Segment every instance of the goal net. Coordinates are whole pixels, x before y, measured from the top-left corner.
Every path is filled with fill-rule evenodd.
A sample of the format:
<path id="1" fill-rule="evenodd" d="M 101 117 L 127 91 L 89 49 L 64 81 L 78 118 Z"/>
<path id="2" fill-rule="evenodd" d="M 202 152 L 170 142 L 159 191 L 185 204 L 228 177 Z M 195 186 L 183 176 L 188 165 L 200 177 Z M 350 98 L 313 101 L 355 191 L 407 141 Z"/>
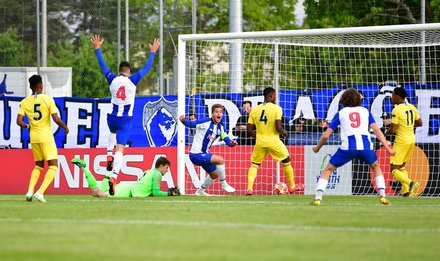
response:
<path id="1" fill-rule="evenodd" d="M 379 127 L 387 127 L 393 106 L 391 102 L 391 93 L 395 86 L 399 85 L 405 88 L 409 96 L 408 101 L 417 107 L 422 118 L 423 126 L 416 129 L 417 145 L 406 167 L 410 178 L 421 183 L 416 195 L 427 196 L 440 196 L 439 162 L 440 80 L 439 76 L 440 60 L 440 24 L 408 25 L 264 32 L 187 35 L 179 35 L 178 82 L 179 115 L 193 115 L 198 119 L 211 117 L 211 106 L 218 103 L 224 106 L 223 123 L 230 137 L 237 137 L 240 145 L 230 148 L 222 142 L 215 142 L 210 152 L 224 158 L 226 166 L 226 178 L 229 184 L 238 190 L 235 194 L 242 195 L 246 192 L 247 174 L 254 142 L 242 132 L 240 116 L 245 113 L 243 108 L 250 104 L 253 108 L 263 101 L 262 89 L 272 87 L 277 90 L 278 104 L 283 108 L 283 126 L 290 133 L 286 141 L 295 175 L 295 182 L 305 184 L 304 194 L 314 194 L 320 173 L 340 144 L 340 138 L 337 130 L 319 153 L 313 153 L 311 148 L 316 144 L 320 136 L 339 108 L 339 98 L 346 88 L 353 87 L 359 90 L 363 97 L 363 106 L 370 110 Z M 368 166 L 356 159 L 335 171 L 330 178 L 325 195 L 376 195 L 373 178 Z M 178 159 L 178 183 L 185 194 L 193 194 L 203 181 L 207 173 L 189 161 L 188 154 L 195 131 L 179 124 Z M 280 164 L 268 156 L 259 169 L 254 185 L 254 195 L 271 195 L 275 184 L 280 181 L 287 183 Z M 401 186 L 390 173 L 389 157 L 373 136 L 380 165 L 384 173 L 388 195 L 399 195 Z M 218 180 L 206 192 L 213 194 L 224 195 Z"/>

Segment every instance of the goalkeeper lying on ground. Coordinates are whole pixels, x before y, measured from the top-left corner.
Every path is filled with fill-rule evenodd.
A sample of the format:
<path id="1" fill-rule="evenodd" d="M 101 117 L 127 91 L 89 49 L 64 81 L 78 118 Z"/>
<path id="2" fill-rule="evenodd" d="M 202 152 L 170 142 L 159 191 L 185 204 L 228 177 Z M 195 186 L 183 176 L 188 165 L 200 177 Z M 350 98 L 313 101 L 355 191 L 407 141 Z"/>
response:
<path id="1" fill-rule="evenodd" d="M 178 188 L 169 188 L 168 192 L 160 191 L 160 185 L 163 175 L 169 171 L 170 161 L 164 157 L 159 157 L 155 164 L 155 169 L 151 169 L 144 172 L 142 176 L 135 183 L 127 184 L 121 183 L 117 184 L 114 197 L 136 197 L 159 196 L 179 196 L 180 192 Z M 98 197 L 106 197 L 110 196 L 108 192 L 109 186 L 107 182 L 102 182 L 101 186 L 98 190 L 97 182 L 96 180 L 87 167 L 85 161 L 74 157 L 71 162 L 79 167 L 83 170 L 93 196 Z"/>

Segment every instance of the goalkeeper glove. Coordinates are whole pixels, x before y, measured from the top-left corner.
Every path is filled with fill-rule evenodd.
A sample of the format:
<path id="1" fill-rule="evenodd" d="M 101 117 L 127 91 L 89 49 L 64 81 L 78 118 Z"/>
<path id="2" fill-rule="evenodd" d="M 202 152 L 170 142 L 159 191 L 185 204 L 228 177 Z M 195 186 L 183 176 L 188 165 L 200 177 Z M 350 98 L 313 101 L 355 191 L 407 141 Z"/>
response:
<path id="1" fill-rule="evenodd" d="M 181 195 L 180 191 L 178 187 L 172 187 L 168 189 L 168 196 L 179 196 Z"/>

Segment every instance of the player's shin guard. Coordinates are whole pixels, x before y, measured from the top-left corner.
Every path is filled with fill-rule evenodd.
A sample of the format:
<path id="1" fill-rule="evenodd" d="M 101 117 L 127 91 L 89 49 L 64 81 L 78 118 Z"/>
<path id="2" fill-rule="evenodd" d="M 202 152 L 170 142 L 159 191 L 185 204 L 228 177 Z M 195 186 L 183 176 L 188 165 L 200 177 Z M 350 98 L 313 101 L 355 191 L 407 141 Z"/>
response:
<path id="1" fill-rule="evenodd" d="M 31 176 L 28 188 L 28 193 L 29 191 L 33 193 L 34 191 L 35 186 L 40 176 L 41 172 L 44 169 L 38 166 L 35 166 L 31 174 Z"/>
<path id="2" fill-rule="evenodd" d="M 315 198 L 317 200 L 322 200 L 322 197 L 326 189 L 328 182 L 328 180 L 321 178 L 319 178 L 317 185 L 316 193 Z"/>
<path id="3" fill-rule="evenodd" d="M 409 185 L 411 181 L 408 177 L 408 176 L 404 174 L 404 173 L 397 169 L 395 169 L 392 171 L 392 175 L 399 181 L 400 181 L 402 185 L 405 184 Z"/>
<path id="4" fill-rule="evenodd" d="M 116 179 L 117 179 L 119 173 L 121 168 L 123 157 L 123 153 L 119 151 L 117 151 L 114 156 L 113 170 L 113 174 L 112 177 Z"/>
<path id="5" fill-rule="evenodd" d="M 225 183 L 226 183 L 225 170 L 225 164 L 221 164 L 223 165 L 217 165 L 217 170 L 219 179 L 222 184 Z"/>
<path id="6" fill-rule="evenodd" d="M 288 186 L 290 187 L 294 187 L 295 186 L 294 177 L 294 172 L 290 162 L 286 163 L 283 163 L 283 169 L 284 173 L 287 178 L 288 182 Z"/>
<path id="7" fill-rule="evenodd" d="M 116 134 L 114 133 L 110 133 L 108 138 L 107 149 L 107 155 L 110 156 L 113 154 L 113 150 L 116 144 Z"/>
<path id="8" fill-rule="evenodd" d="M 386 186 L 385 181 L 383 175 L 381 175 L 374 178 L 378 192 L 381 197 L 385 197 L 386 196 L 385 192 Z"/>
<path id="9" fill-rule="evenodd" d="M 49 166 L 49 168 L 45 175 L 45 177 L 41 185 L 39 190 L 41 194 L 44 194 L 49 185 L 51 184 L 54 178 L 58 168 L 58 166 Z"/>
<path id="10" fill-rule="evenodd" d="M 252 166 L 249 168 L 248 173 L 248 180 L 247 189 L 253 190 L 253 185 L 258 171 L 259 165 L 252 163 Z"/>
<path id="11" fill-rule="evenodd" d="M 203 183 L 199 189 L 197 190 L 202 191 L 203 191 L 209 187 L 214 181 L 209 175 L 207 176 L 206 177 Z"/>

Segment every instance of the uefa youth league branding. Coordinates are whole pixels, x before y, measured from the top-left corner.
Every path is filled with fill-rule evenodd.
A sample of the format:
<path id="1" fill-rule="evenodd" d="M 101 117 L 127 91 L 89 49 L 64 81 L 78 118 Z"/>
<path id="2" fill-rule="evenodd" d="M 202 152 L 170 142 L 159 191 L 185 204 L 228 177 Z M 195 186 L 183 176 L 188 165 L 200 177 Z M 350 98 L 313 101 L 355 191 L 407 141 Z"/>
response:
<path id="1" fill-rule="evenodd" d="M 177 100 L 175 101 L 169 101 L 162 97 L 157 101 L 153 102 L 149 102 L 144 106 L 143 113 L 143 127 L 145 131 L 146 135 L 151 147 L 164 147 L 169 146 L 174 144 L 171 143 L 178 143 L 175 141 L 177 133 L 177 112 L 178 104 Z"/>

